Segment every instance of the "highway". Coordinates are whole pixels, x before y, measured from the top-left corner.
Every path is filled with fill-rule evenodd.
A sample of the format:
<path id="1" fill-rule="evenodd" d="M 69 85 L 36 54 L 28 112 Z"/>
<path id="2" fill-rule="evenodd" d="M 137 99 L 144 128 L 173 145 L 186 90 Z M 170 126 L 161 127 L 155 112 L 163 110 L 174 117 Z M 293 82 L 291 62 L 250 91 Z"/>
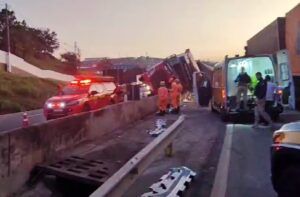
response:
<path id="1" fill-rule="evenodd" d="M 20 113 L 15 113 L 3 115 L 0 115 L 0 132 L 11 130 L 22 127 L 23 112 L 18 112 Z M 26 112 L 28 113 L 29 123 L 31 125 L 46 122 L 46 120 L 43 114 L 43 110 L 41 109 L 37 109 L 39 110 L 34 110 Z"/>
<path id="2" fill-rule="evenodd" d="M 162 155 L 152 164 L 124 196 L 138 196 L 145 192 L 145 188 L 148 187 L 155 182 L 172 167 L 186 166 L 196 171 L 198 175 L 190 188 L 186 191 L 185 196 L 191 197 L 195 196 L 228 197 L 275 197 L 276 194 L 272 187 L 270 177 L 270 147 L 273 131 L 269 128 L 252 129 L 251 124 L 226 124 L 222 122 L 217 114 L 212 113 L 207 109 L 197 109 L 188 107 L 185 111 L 188 117 L 184 125 L 183 131 L 178 137 L 174 145 L 175 149 L 173 158 L 168 158 Z M 276 129 L 282 125 L 278 123 Z"/>
<path id="3" fill-rule="evenodd" d="M 230 197 L 241 197 L 239 196 L 248 197 L 275 197 L 276 194 L 272 187 L 270 176 L 271 175 L 270 168 L 270 146 L 272 139 L 272 131 L 268 128 L 252 129 L 251 125 L 239 124 L 229 124 L 227 126 L 226 135 L 218 166 L 211 197 L 223 196 Z M 277 125 L 278 128 L 281 125 Z"/>
<path id="4" fill-rule="evenodd" d="M 172 157 L 167 157 L 162 153 L 148 168 L 129 189 L 124 196 L 139 196 L 148 191 L 147 188 L 157 181 L 161 176 L 168 172 L 169 168 L 184 166 L 188 167 L 197 173 L 196 179 L 185 193 L 186 197 L 202 196 L 221 197 L 271 197 L 276 196 L 271 184 L 270 175 L 270 147 L 273 131 L 269 128 L 252 129 L 251 124 L 240 123 L 236 124 L 222 122 L 218 114 L 211 112 L 209 108 L 200 108 L 194 103 L 185 103 L 182 108 L 182 112 L 186 117 L 180 132 L 173 144 L 174 150 Z M 85 144 L 71 151 L 75 155 L 94 155 L 106 161 L 117 161 L 118 168 L 123 164 L 139 150 L 153 139 L 145 132 L 154 125 L 155 120 L 159 117 L 151 116 L 138 122 L 133 126 L 125 128 L 126 132 L 119 130 L 112 132 L 108 135 L 100 139 L 89 141 Z M 22 113 L 17 113 L 1 116 L 0 115 L 1 131 L 12 129 L 21 126 L 22 120 Z M 40 193 L 44 196 L 51 196 L 51 192 L 48 187 L 43 184 L 50 180 L 46 179 L 40 182 L 36 188 L 25 193 L 23 195 Z M 42 109 L 28 112 L 31 124 L 47 121 L 43 118 Z M 177 116 L 171 115 L 165 115 L 164 119 L 171 121 L 175 120 Z M 56 184 L 52 181 L 50 188 Z M 278 128 L 282 125 L 278 123 L 276 126 Z M 119 152 L 120 148 L 121 146 L 123 151 Z"/>
<path id="5" fill-rule="evenodd" d="M 199 108 L 195 103 L 187 103 L 182 108 L 182 113 L 187 116 L 186 120 L 179 135 L 174 142 L 174 153 L 173 157 L 167 157 L 162 153 L 139 178 L 133 186 L 126 192 L 124 196 L 139 196 L 148 191 L 147 188 L 156 181 L 172 167 L 186 166 L 197 172 L 197 177 L 185 194 L 188 197 L 198 196 L 225 197 L 272 197 L 277 195 L 272 187 L 270 177 L 270 147 L 273 131 L 269 128 L 253 129 L 249 123 L 227 124 L 221 121 L 219 115 L 211 112 L 209 108 Z M 150 138 L 145 132 L 147 127 L 151 127 L 157 117 L 153 117 L 144 120 L 139 123 L 137 128 L 129 132 L 124 132 L 127 136 L 126 138 L 118 131 L 111 133 L 112 137 L 109 139 L 115 139 L 114 146 L 124 145 L 122 149 L 129 148 L 142 149 L 137 147 L 149 142 Z M 22 113 L 16 113 L 0 116 L 0 131 L 10 130 L 22 126 Z M 86 148 L 79 147 L 74 151 L 85 152 L 93 146 L 95 149 L 118 150 L 112 146 L 110 141 L 106 147 L 104 140 L 108 142 L 106 138 L 102 138 L 99 142 L 86 145 Z M 46 121 L 40 109 L 28 112 L 30 124 L 42 123 Z M 42 192 L 43 194 L 50 191 L 43 186 L 38 186 L 37 189 L 30 192 Z M 125 144 L 125 139 L 129 139 L 139 143 L 135 145 Z M 106 150 L 106 159 L 110 160 L 112 155 L 117 156 L 115 152 L 108 153 Z M 174 115 L 167 115 L 163 119 L 175 119 Z M 277 123 L 276 126 L 278 128 L 283 124 Z M 126 156 L 127 160 L 131 156 Z"/>
<path id="6" fill-rule="evenodd" d="M 199 196 L 209 196 L 215 168 L 214 166 L 217 162 L 219 153 L 222 147 L 223 137 L 226 130 L 226 125 L 222 122 L 217 114 L 210 112 L 210 109 L 206 108 L 200 108 L 194 104 L 190 104 L 183 108 L 183 112 L 187 117 L 183 125 L 182 131 L 180 133 L 173 144 L 174 149 L 174 153 L 172 157 L 167 157 L 162 153 L 157 159 L 142 175 L 130 189 L 126 193 L 123 197 L 132 196 L 139 196 L 149 190 L 147 188 L 157 181 L 163 174 L 167 173 L 170 168 L 184 166 L 188 167 L 196 172 L 197 176 L 195 181 L 187 191 L 184 196 L 192 197 Z"/>

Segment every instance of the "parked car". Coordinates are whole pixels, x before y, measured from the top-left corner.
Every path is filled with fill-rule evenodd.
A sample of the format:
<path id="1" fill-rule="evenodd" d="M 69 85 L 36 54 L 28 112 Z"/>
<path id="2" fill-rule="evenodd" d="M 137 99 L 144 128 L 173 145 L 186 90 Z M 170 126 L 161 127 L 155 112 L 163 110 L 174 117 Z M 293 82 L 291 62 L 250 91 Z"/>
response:
<path id="1" fill-rule="evenodd" d="M 105 107 L 105 106 L 123 101 L 123 91 L 117 85 L 114 81 L 113 77 L 98 77 L 91 77 L 87 78 L 79 77 L 76 80 L 72 81 L 67 85 L 58 91 L 57 95 L 48 99 L 45 103 L 44 108 L 44 114 L 47 120 L 65 116 L 78 113 L 97 109 Z"/>
<path id="2" fill-rule="evenodd" d="M 294 197 L 299 196 L 300 192 L 300 122 L 292 122 L 294 123 L 285 124 L 278 130 L 273 134 L 273 142 L 271 148 L 271 161 L 272 183 L 274 188 L 280 197 Z"/>

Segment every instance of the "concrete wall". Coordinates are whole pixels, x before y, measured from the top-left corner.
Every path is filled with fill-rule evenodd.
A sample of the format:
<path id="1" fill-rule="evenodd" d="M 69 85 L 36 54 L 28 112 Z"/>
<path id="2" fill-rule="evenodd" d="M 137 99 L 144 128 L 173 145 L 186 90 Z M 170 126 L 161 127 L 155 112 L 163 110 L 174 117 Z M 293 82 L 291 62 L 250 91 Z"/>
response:
<path id="1" fill-rule="evenodd" d="M 16 74 L 20 74 L 28 76 L 28 75 L 32 75 L 41 78 L 46 78 L 63 81 L 71 81 L 75 78 L 73 76 L 64 74 L 57 72 L 49 70 L 44 70 L 30 64 L 25 61 L 21 58 L 12 54 L 10 54 L 10 63 L 12 66 L 12 72 L 15 72 Z M 6 57 L 7 53 L 5 51 L 1 51 L 0 49 L 0 63 L 6 64 Z"/>
<path id="2" fill-rule="evenodd" d="M 269 54 L 273 54 L 282 49 L 285 49 L 285 30 L 284 32 L 285 26 L 285 18 L 281 18 L 278 18 L 259 32 L 254 36 L 247 41 L 247 48 L 246 55 Z"/>
<path id="3" fill-rule="evenodd" d="M 297 76 L 300 76 L 300 5 L 299 3 L 296 7 L 286 14 L 286 44 L 287 48 L 289 51 L 290 59 L 292 66 L 293 74 Z"/>
<path id="4" fill-rule="evenodd" d="M 115 105 L 96 111 L 76 115 L 60 119 L 50 121 L 43 124 L 33 126 L 23 129 L 18 129 L 10 131 L 4 133 L 0 133 L 0 195 L 1 197 L 16 191 L 23 185 L 29 177 L 30 172 L 36 164 L 54 160 L 62 153 L 84 141 L 94 139 L 114 130 L 120 128 L 156 111 L 156 97 L 150 97 L 139 101 L 131 101 Z"/>

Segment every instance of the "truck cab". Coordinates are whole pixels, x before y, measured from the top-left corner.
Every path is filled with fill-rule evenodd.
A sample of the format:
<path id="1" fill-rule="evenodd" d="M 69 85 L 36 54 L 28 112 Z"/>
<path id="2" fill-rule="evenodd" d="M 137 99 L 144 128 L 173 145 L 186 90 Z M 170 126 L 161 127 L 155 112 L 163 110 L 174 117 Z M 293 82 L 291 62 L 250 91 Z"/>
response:
<path id="1" fill-rule="evenodd" d="M 293 92 L 294 88 L 291 72 L 291 69 L 288 62 L 288 58 L 285 58 L 284 54 L 288 52 L 284 51 L 279 51 L 276 57 L 269 55 L 249 56 L 228 58 L 226 57 L 224 62 L 216 64 L 214 68 L 212 80 L 212 93 L 211 106 L 212 110 L 220 112 L 222 120 L 228 120 L 230 115 L 241 113 L 241 112 L 235 110 L 240 103 L 237 103 L 237 84 L 234 82 L 240 71 L 243 66 L 251 79 L 251 85 L 253 89 L 257 83 L 255 75 L 257 72 L 261 72 L 264 79 L 267 74 L 269 75 L 274 83 L 278 86 L 282 95 L 281 96 L 285 95 L 286 99 L 280 99 L 283 101 L 276 106 L 275 105 L 271 115 L 278 116 L 282 112 L 282 108 L 287 108 L 294 109 L 295 105 Z M 255 104 L 255 98 L 250 87 L 247 93 L 247 103 L 248 109 L 245 113 L 253 113 Z"/>

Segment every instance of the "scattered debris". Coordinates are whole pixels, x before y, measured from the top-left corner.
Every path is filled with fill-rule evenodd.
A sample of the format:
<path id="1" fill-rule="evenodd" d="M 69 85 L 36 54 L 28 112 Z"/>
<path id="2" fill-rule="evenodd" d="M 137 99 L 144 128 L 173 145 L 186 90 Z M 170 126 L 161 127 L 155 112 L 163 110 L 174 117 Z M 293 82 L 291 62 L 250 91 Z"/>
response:
<path id="1" fill-rule="evenodd" d="M 166 120 L 161 119 L 157 119 L 155 124 L 156 126 L 157 127 L 153 130 L 148 131 L 148 132 L 150 135 L 155 137 L 159 135 L 165 131 L 167 125 Z"/>
<path id="2" fill-rule="evenodd" d="M 163 175 L 157 183 L 155 183 L 149 187 L 150 191 L 151 192 L 145 193 L 141 196 L 143 197 L 177 197 L 182 195 L 185 190 L 186 190 L 193 179 L 196 175 L 196 173 L 188 168 L 183 166 L 184 167 L 172 168 L 171 168 L 167 174 Z"/>

